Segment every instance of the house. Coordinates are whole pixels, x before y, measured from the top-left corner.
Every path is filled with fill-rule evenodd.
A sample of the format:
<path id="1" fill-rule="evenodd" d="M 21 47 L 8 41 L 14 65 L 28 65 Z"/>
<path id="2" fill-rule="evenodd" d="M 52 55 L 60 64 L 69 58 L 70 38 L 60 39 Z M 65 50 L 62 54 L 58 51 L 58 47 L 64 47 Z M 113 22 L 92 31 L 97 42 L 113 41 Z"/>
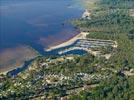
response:
<path id="1" fill-rule="evenodd" d="M 89 10 L 86 9 L 82 16 L 82 18 L 87 19 L 92 19 L 90 18 L 91 14 L 89 11 Z"/>

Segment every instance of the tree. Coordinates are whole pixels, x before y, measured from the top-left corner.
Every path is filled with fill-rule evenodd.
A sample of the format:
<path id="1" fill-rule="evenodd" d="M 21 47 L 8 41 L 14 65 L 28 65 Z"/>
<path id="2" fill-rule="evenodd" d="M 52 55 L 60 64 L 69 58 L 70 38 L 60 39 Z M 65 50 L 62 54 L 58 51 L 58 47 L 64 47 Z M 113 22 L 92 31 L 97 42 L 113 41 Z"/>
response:
<path id="1" fill-rule="evenodd" d="M 128 36 L 129 39 L 132 40 L 134 39 L 134 29 L 133 29 L 129 31 Z"/>

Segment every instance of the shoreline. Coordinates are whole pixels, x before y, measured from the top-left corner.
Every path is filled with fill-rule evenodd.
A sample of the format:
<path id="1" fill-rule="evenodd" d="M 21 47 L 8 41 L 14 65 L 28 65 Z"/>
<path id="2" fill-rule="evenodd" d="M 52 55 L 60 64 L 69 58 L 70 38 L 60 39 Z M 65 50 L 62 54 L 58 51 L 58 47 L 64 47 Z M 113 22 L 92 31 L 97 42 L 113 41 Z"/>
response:
<path id="1" fill-rule="evenodd" d="M 19 66 L 16 66 L 16 68 L 11 68 L 8 70 L 1 72 L 0 71 L 0 75 L 4 74 L 2 75 L 7 75 L 8 73 L 12 75 L 11 76 L 17 75 L 18 74 L 22 71 L 26 69 L 29 64 L 35 59 L 40 56 L 37 56 L 31 59 L 26 61 Z M 14 73 L 14 74 L 13 75 L 13 73 Z"/>
<path id="2" fill-rule="evenodd" d="M 49 47 L 44 50 L 48 52 L 50 51 L 64 47 L 68 46 L 74 43 L 79 39 L 86 39 L 87 34 L 90 34 L 86 32 L 80 32 L 80 33 L 71 38 L 67 40 L 62 43 L 55 45 Z M 0 72 L 0 76 L 2 74 L 6 75 L 7 73 L 19 68 L 21 68 L 26 64 L 24 63 L 19 66 L 14 67 L 16 68 L 11 68 L 4 71 Z M 37 55 L 37 57 L 38 57 L 38 56 Z M 36 57 L 35 56 L 35 58 L 36 58 Z"/>
<path id="3" fill-rule="evenodd" d="M 74 43 L 79 39 L 86 39 L 87 34 L 90 34 L 87 32 L 81 32 L 72 38 L 60 44 L 51 46 L 44 50 L 48 52 L 50 51 L 64 47 L 68 46 Z"/>
<path id="4" fill-rule="evenodd" d="M 55 45 L 50 46 L 44 49 L 44 51 L 48 51 L 47 52 L 57 49 L 68 46 L 74 43 L 79 39 L 86 39 L 87 34 L 90 34 L 87 32 L 80 32 L 80 33 L 71 38 L 67 40 L 62 43 Z M 82 15 L 82 18 L 85 18 L 90 17 L 91 14 L 86 8 Z"/>
<path id="5" fill-rule="evenodd" d="M 57 49 L 68 46 L 74 43 L 79 39 L 86 39 L 87 34 L 90 34 L 86 32 L 81 32 L 77 34 L 71 38 L 67 40 L 62 43 L 55 45 L 49 46 L 48 48 L 44 48 L 44 51 L 48 51 L 47 52 Z M 3 74 L 5 75 L 10 72 L 19 68 L 21 68 L 26 64 L 24 63 L 19 66 L 14 67 L 16 68 L 10 68 L 4 71 L 0 72 L 0 75 Z M 82 17 L 83 15 L 84 14 L 86 10 L 83 12 Z M 35 58 L 39 56 L 40 55 L 36 56 Z"/>
<path id="6" fill-rule="evenodd" d="M 22 68 L 24 65 L 24 63 L 19 66 L 17 66 L 14 68 L 5 69 L 5 71 L 0 72 L 0 75 L 3 74 L 5 75 L 10 72 L 19 68 Z"/>
<path id="7" fill-rule="evenodd" d="M 13 64 L 9 66 L 11 67 L 5 66 L 2 68 L 0 68 L 0 75 L 3 74 L 5 75 L 10 72 L 17 69 L 24 68 L 22 67 L 26 64 L 24 63 L 30 61 L 30 60 L 35 58 L 41 55 L 40 54 L 40 53 L 33 48 L 29 46 L 25 45 L 21 46 L 18 47 L 24 48 L 24 50 L 28 51 L 25 53 L 32 53 L 30 52 L 34 53 L 34 55 L 30 55 L 27 57 L 23 56 L 25 57 L 21 60 L 22 59 L 18 60 L 18 63 L 17 64 L 13 63 Z M 15 51 L 13 47 L 13 50 L 11 48 L 10 52 L 11 50 L 14 51 Z M 17 53 L 20 54 L 20 53 L 21 52 Z M 17 61 L 17 60 L 18 59 L 14 60 Z M 18 52 L 17 50 L 16 52 Z M 19 50 L 20 50 L 20 49 L 19 48 Z M 11 53 L 12 53 L 13 52 L 11 52 Z M 23 53 L 23 55 L 24 55 L 24 54 Z M 12 60 L 12 59 L 11 58 L 11 60 Z"/>
<path id="8" fill-rule="evenodd" d="M 60 44 L 51 46 L 44 50 L 47 51 L 49 51 L 47 52 L 57 49 L 68 46 L 74 43 L 79 39 L 86 39 L 87 34 L 90 34 L 87 32 L 80 32 L 80 33 L 76 35 L 70 39 L 69 39 L 66 41 Z M 16 68 L 11 68 L 4 71 L 0 72 L 0 76 L 2 74 L 6 75 L 7 73 L 19 68 L 21 68 L 26 64 L 24 63 L 19 66 L 14 67 Z M 37 55 L 37 57 L 38 57 L 38 56 Z M 36 58 L 36 57 L 35 56 L 35 58 Z"/>

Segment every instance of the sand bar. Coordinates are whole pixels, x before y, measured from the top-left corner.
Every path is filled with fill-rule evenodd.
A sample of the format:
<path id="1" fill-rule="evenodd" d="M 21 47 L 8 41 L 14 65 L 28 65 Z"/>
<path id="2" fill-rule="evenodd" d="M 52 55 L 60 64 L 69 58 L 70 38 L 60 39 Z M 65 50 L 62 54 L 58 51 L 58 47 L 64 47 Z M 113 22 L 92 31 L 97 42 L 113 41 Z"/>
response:
<path id="1" fill-rule="evenodd" d="M 50 51 L 56 49 L 68 46 L 72 44 L 78 40 L 79 39 L 86 39 L 86 35 L 90 33 L 84 32 L 80 32 L 80 33 L 69 40 L 62 43 L 58 45 L 48 47 L 46 50 L 46 51 Z"/>

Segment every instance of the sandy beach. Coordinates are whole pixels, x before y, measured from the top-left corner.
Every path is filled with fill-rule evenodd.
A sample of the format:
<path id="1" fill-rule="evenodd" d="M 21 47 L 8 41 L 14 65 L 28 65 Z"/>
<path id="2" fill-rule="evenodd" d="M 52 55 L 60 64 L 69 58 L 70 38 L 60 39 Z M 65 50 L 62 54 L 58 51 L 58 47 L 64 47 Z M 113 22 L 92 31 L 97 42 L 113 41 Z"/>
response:
<path id="1" fill-rule="evenodd" d="M 50 51 L 56 49 L 68 46 L 72 44 L 78 40 L 79 39 L 85 39 L 87 34 L 90 34 L 86 32 L 80 32 L 79 34 L 72 38 L 67 41 L 64 42 L 58 45 L 51 46 L 46 49 L 46 51 Z"/>
<path id="2" fill-rule="evenodd" d="M 56 45 L 49 46 L 49 47 L 45 49 L 45 51 L 49 51 L 60 48 L 68 46 L 72 44 L 78 40 L 79 39 L 86 39 L 87 34 L 90 34 L 87 32 L 80 32 L 79 34 L 68 40 L 60 44 Z M 82 18 L 86 18 L 88 16 L 89 17 L 91 13 L 86 9 L 83 13 L 82 16 Z"/>

